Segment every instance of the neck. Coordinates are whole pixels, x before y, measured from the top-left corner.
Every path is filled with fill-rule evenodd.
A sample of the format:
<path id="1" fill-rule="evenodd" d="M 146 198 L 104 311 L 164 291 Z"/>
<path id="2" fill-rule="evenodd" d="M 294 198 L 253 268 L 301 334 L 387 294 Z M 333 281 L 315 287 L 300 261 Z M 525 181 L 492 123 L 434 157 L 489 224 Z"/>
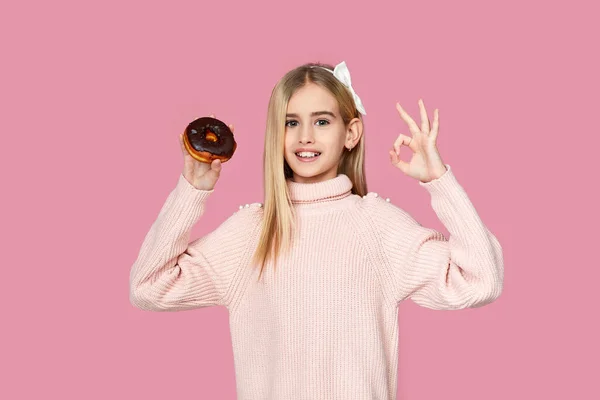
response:
<path id="1" fill-rule="evenodd" d="M 350 179 L 344 174 L 339 174 L 335 177 L 322 181 L 309 183 L 307 182 L 298 182 L 288 179 L 287 183 L 292 203 L 297 204 L 304 204 L 328 202 L 342 199 L 351 195 L 352 183 Z"/>

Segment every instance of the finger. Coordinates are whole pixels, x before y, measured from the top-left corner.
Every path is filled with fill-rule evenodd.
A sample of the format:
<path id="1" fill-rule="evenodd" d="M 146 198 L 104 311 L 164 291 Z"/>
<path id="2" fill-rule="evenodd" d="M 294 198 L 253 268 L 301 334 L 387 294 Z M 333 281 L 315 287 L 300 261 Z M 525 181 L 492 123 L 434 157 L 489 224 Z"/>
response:
<path id="1" fill-rule="evenodd" d="M 185 146 L 184 139 L 183 135 L 186 133 L 182 133 L 179 135 L 179 139 L 181 150 L 184 156 L 189 156 L 189 154 Z M 191 156 L 190 157 L 191 159 Z"/>
<path id="2" fill-rule="evenodd" d="M 392 164 L 403 172 L 406 173 L 408 172 L 408 163 L 400 159 L 400 157 L 393 151 L 395 150 L 389 150 L 390 160 Z"/>
<path id="3" fill-rule="evenodd" d="M 440 110 L 436 109 L 434 111 L 434 119 L 431 132 L 430 133 L 431 136 L 433 140 L 436 140 L 437 138 L 438 133 L 439 129 L 439 111 Z"/>
<path id="4" fill-rule="evenodd" d="M 405 135 L 402 134 L 401 133 L 395 141 L 393 147 L 396 152 L 396 153 L 399 157 L 400 153 L 400 148 L 403 143 L 405 139 L 404 140 Z"/>
<path id="5" fill-rule="evenodd" d="M 210 114 L 211 119 L 212 118 L 216 118 L 215 115 L 216 114 Z"/>
<path id="6" fill-rule="evenodd" d="M 425 134 L 428 134 L 430 130 L 429 121 L 427 113 L 422 99 L 419 99 L 420 116 L 421 120 L 421 132 Z"/>
<path id="7" fill-rule="evenodd" d="M 234 125 L 233 124 L 229 124 L 228 126 L 232 132 L 233 134 L 234 130 Z"/>
<path id="8" fill-rule="evenodd" d="M 396 103 L 396 107 L 402 119 L 408 124 L 410 132 L 414 135 L 420 133 L 420 131 L 416 123 L 400 105 L 399 103 Z"/>
<path id="9" fill-rule="evenodd" d="M 180 133 L 179 136 L 179 142 L 182 153 L 185 155 L 186 150 L 183 141 L 183 133 Z"/>
<path id="10" fill-rule="evenodd" d="M 403 144 L 404 145 L 408 146 L 411 150 L 416 151 L 415 143 L 411 137 L 401 134 L 400 134 L 394 143 L 394 149 L 399 156 L 400 152 L 400 148 Z"/>

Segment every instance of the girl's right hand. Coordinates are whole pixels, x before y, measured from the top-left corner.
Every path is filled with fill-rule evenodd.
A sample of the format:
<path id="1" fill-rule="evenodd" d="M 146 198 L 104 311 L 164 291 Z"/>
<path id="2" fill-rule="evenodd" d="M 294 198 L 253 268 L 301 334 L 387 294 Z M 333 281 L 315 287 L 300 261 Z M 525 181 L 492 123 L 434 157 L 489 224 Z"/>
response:
<path id="1" fill-rule="evenodd" d="M 183 142 L 183 135 L 185 132 L 179 135 L 179 140 L 184 159 L 183 175 L 187 181 L 197 189 L 202 190 L 212 190 L 219 178 L 221 169 L 222 168 L 220 160 L 213 160 L 211 164 L 207 163 L 201 162 L 193 158 L 187 151 Z M 228 124 L 228 126 L 233 132 L 234 128 L 233 125 Z M 215 118 L 214 113 L 209 116 Z"/>

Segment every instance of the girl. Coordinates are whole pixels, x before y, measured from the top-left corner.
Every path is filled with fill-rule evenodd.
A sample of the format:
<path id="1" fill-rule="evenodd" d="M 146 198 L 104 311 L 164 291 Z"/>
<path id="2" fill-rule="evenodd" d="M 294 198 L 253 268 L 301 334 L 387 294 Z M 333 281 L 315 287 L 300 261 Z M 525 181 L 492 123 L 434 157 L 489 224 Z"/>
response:
<path id="1" fill-rule="evenodd" d="M 398 304 L 407 298 L 429 309 L 446 310 L 480 307 L 497 299 L 503 289 L 503 250 L 494 235 L 486 228 L 448 164 L 444 164 L 435 145 L 440 123 L 437 110 L 431 128 L 423 102 L 419 100 L 421 127 L 397 104 L 399 115 L 407 123 L 412 136 L 399 135 L 390 152 L 390 162 L 430 192 L 432 207 L 451 235 L 448 239 L 435 230 L 423 227 L 401 208 L 367 190 L 364 168 L 365 146 L 362 102 L 352 87 L 349 72 L 344 62 L 335 67 L 317 63 L 305 64 L 287 73 L 275 86 L 269 104 L 264 150 L 264 203 L 245 204 L 210 234 L 189 243 L 191 227 L 200 219 L 222 169 L 218 161 L 203 165 L 188 155 L 180 139 L 185 165 L 174 190 L 170 194 L 144 241 L 130 276 L 130 302 L 141 310 L 176 311 L 219 305 L 229 310 L 238 399 L 397 399 Z M 409 163 L 399 159 L 400 147 L 406 145 L 414 152 Z"/>

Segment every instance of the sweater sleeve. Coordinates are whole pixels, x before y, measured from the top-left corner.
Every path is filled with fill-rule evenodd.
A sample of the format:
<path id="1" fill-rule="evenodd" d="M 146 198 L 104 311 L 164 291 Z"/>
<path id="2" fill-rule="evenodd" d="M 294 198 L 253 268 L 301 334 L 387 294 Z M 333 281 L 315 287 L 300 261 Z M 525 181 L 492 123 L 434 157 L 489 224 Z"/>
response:
<path id="1" fill-rule="evenodd" d="M 181 173 L 175 188 L 168 196 L 155 221 L 146 235 L 137 258 L 130 271 L 130 282 L 129 297 L 131 304 L 143 310 L 158 311 L 180 311 L 215 305 L 228 306 L 232 295 L 232 282 L 247 249 L 252 228 L 250 211 L 245 209 L 236 212 L 211 233 L 189 243 L 192 228 L 204 213 L 206 200 L 214 190 L 197 190 Z"/>
<path id="2" fill-rule="evenodd" d="M 419 305 L 430 309 L 443 310 L 481 307 L 492 302 L 500 296 L 503 286 L 504 269 L 502 249 L 497 239 L 482 222 L 474 206 L 463 189 L 457 181 L 450 166 L 446 164 L 447 171 L 439 178 L 426 183 L 418 181 L 420 185 L 428 190 L 431 196 L 431 204 L 438 217 L 451 234 L 447 240 L 441 232 L 422 226 L 404 210 L 389 204 L 380 221 L 380 226 L 384 226 L 382 234 L 384 251 L 390 271 L 392 290 L 398 302 L 409 298 Z"/>

